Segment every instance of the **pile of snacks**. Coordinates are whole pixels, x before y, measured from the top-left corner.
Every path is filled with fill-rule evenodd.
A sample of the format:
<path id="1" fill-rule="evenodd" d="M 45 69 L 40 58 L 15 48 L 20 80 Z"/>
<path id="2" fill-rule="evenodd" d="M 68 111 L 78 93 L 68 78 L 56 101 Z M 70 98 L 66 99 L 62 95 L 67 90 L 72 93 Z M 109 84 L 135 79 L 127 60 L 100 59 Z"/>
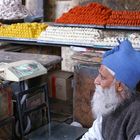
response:
<path id="1" fill-rule="evenodd" d="M 119 26 L 117 25 L 123 26 L 121 25 L 126 26 L 140 26 L 140 11 L 112 11 L 111 15 L 107 21 L 107 25 L 114 25 L 112 26 L 116 25 Z"/>
<path id="2" fill-rule="evenodd" d="M 41 23 L 16 23 L 18 24 L 13 24 L 6 26 L 1 26 L 0 29 L 0 36 L 3 37 L 18 38 L 37 38 L 43 30 L 45 30 L 47 26 L 47 24 Z"/>
<path id="3" fill-rule="evenodd" d="M 57 24 L 58 23 L 62 23 L 77 24 L 88 24 L 105 25 L 106 23 L 106 21 L 109 17 L 111 13 L 111 9 L 108 8 L 98 3 L 91 3 L 84 6 L 78 6 L 69 10 L 69 12 L 63 14 L 60 18 L 56 19 Z"/>
<path id="4" fill-rule="evenodd" d="M 96 29 L 92 28 L 73 27 L 68 27 L 52 26 L 47 26 L 49 27 L 45 30 L 47 31 L 43 31 L 38 39 L 38 40 L 47 41 L 52 41 L 64 43 L 73 43 L 86 44 L 90 44 L 88 45 L 93 44 L 94 46 L 95 42 L 96 44 L 95 39 L 99 40 L 100 38 L 100 31 Z"/>
<path id="5" fill-rule="evenodd" d="M 78 6 L 71 9 L 66 13 L 63 14 L 60 18 L 56 19 L 55 23 L 73 24 L 88 24 L 101 25 L 126 26 L 140 26 L 140 11 L 116 11 L 106 7 L 98 3 L 93 3 L 95 2 L 88 4 L 84 6 Z"/>
<path id="6" fill-rule="evenodd" d="M 20 0 L 0 0 L 0 12 L 1 10 L 0 15 L 0 19 L 5 19 L 9 20 L 14 19 L 22 19 L 32 14 L 26 9 L 24 5 L 22 5 L 22 1 Z"/>
<path id="7" fill-rule="evenodd" d="M 132 43 L 133 47 L 136 48 L 140 49 L 140 33 L 133 33 L 129 35 L 128 38 Z"/>
<path id="8" fill-rule="evenodd" d="M 95 29 L 91 27 L 80 27 L 56 26 L 48 26 L 44 32 L 43 30 L 38 38 L 38 42 L 42 42 L 42 41 L 47 43 L 51 42 L 58 44 L 74 45 L 83 46 L 91 46 L 96 47 L 101 46 L 105 48 L 108 48 L 113 47 L 119 44 L 118 40 L 121 41 L 125 40 L 123 39 L 128 39 L 131 41 L 134 48 L 140 48 L 140 44 L 139 39 L 140 41 L 140 35 L 139 33 L 123 31 L 110 31 Z"/>

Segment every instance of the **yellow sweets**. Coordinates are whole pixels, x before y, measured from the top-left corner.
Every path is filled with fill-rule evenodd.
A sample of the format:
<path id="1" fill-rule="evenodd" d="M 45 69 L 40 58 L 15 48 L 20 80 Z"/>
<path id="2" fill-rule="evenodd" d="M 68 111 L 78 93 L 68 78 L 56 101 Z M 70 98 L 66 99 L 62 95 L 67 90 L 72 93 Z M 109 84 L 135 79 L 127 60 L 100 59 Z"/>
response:
<path id="1" fill-rule="evenodd" d="M 47 28 L 47 24 L 41 23 L 16 23 L 18 24 L 13 24 L 5 26 L 0 26 L 0 37 L 4 37 L 17 38 L 25 38 L 34 39 L 38 37 L 42 31 L 46 29 Z"/>

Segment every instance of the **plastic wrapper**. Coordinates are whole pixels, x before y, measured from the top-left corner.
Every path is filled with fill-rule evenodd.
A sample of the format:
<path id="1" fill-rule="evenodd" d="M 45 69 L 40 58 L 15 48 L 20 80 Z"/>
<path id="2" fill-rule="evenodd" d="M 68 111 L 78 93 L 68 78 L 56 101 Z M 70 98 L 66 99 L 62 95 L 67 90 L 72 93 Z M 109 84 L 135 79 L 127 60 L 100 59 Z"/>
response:
<path id="1" fill-rule="evenodd" d="M 99 65 L 98 64 L 96 65 L 80 64 L 81 65 L 76 65 L 74 69 L 74 91 L 73 108 L 73 115 L 74 121 L 76 121 L 82 124 L 83 126 L 88 128 L 91 127 L 94 119 L 94 114 L 92 114 L 91 107 L 91 99 L 92 99 L 95 88 L 94 81 L 98 73 L 98 69 Z"/>
<path id="2" fill-rule="evenodd" d="M 24 7 L 26 6 L 22 5 L 22 1 L 20 0 L 11 0 L 13 1 L 9 0 L 1 0 L 0 3 L 0 12 L 1 10 L 0 15 L 0 19 L 12 20 L 13 19 L 23 19 L 28 16 L 31 15 L 33 15 Z"/>

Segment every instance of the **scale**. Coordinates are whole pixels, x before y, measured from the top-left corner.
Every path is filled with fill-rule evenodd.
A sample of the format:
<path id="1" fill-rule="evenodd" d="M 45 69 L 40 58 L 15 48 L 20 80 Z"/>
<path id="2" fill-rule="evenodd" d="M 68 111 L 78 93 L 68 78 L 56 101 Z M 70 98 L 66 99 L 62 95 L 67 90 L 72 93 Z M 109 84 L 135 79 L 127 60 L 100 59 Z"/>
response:
<path id="1" fill-rule="evenodd" d="M 19 82 L 19 83 L 16 87 L 18 90 L 15 92 L 14 93 L 13 99 L 16 100 L 16 108 L 18 113 L 17 116 L 18 119 L 17 119 L 15 127 L 16 131 L 16 135 L 20 137 L 20 135 L 24 136 L 23 135 L 23 134 L 29 132 L 31 128 L 31 121 L 28 115 L 27 117 L 26 115 L 27 119 L 27 123 L 25 128 L 23 128 L 23 124 L 24 125 L 22 120 L 23 115 L 22 117 L 23 112 L 20 111 L 22 110 L 18 108 L 21 106 L 22 106 L 23 111 L 26 106 L 27 101 L 28 103 L 29 98 L 27 98 L 27 94 L 25 95 L 19 94 L 21 93 L 27 90 L 28 90 L 28 86 L 26 82 L 26 80 L 39 76 L 43 75 L 47 73 L 47 69 L 42 65 L 38 62 L 33 60 L 20 60 L 22 61 L 18 61 L 9 63 L 3 63 L 5 62 L 0 63 L 0 79 L 7 81 L 15 82 Z M 18 130 L 20 128 L 21 130 L 21 135 L 20 133 Z M 38 96 L 38 95 L 39 94 L 35 95 Z M 19 89 L 18 87 L 19 84 Z M 26 120 L 25 117 L 24 119 Z"/>
<path id="2" fill-rule="evenodd" d="M 32 60 L 23 60 L 19 61 L 10 63 L 0 63 L 0 78 L 3 80 L 5 80 L 17 82 L 23 81 L 28 79 L 36 77 L 47 73 L 47 69 L 42 65 L 36 61 Z"/>

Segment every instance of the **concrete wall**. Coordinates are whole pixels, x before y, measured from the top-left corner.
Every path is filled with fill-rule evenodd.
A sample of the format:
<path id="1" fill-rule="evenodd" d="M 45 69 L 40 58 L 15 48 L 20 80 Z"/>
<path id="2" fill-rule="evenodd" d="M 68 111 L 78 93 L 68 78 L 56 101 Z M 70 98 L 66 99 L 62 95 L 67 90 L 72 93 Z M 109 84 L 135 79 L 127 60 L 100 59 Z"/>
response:
<path id="1" fill-rule="evenodd" d="M 33 13 L 33 15 L 43 16 L 43 0 L 26 0 L 26 4 L 25 4 L 27 9 Z"/>
<path id="2" fill-rule="evenodd" d="M 140 10 L 140 0 L 103 0 L 102 3 L 107 6 L 113 9 L 118 10 Z"/>

